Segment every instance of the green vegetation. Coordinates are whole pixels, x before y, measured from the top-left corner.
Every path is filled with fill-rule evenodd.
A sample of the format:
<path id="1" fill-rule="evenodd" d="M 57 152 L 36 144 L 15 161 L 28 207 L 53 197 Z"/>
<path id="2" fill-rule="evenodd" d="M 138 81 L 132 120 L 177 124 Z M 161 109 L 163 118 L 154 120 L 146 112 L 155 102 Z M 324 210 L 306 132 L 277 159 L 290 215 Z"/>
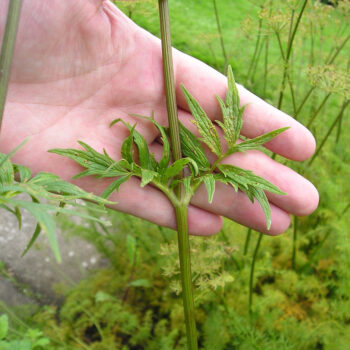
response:
<path id="1" fill-rule="evenodd" d="M 350 185 L 347 177 L 350 171 L 349 130 L 348 110 L 350 85 L 349 66 L 349 1 L 340 1 L 337 8 L 308 0 L 293 41 L 292 34 L 305 1 L 255 1 L 241 2 L 217 0 L 216 5 L 220 21 L 221 35 L 218 31 L 213 1 L 202 2 L 177 0 L 171 3 L 173 45 L 224 71 L 226 63 L 233 65 L 237 80 L 259 95 L 292 115 L 313 130 L 318 141 L 317 153 L 312 159 L 294 167 L 317 185 L 321 197 L 320 208 L 310 217 L 293 219 L 294 224 L 287 233 L 279 237 L 265 237 L 250 231 L 248 242 L 247 229 L 227 221 L 220 235 L 208 238 L 191 237 L 192 265 L 199 347 L 203 349 L 347 349 L 350 343 L 350 284 L 350 231 L 347 216 L 350 206 Z M 110 268 L 97 271 L 73 289 L 65 291 L 66 299 L 62 307 L 47 306 L 23 321 L 11 313 L 9 326 L 5 315 L 0 320 L 0 346 L 9 350 L 14 342 L 19 349 L 184 349 L 186 345 L 184 316 L 178 294 L 180 290 L 175 232 L 117 213 L 110 213 L 109 217 L 118 231 L 112 232 L 101 223 L 91 222 L 87 228 L 58 217 L 58 223 L 67 234 L 76 235 L 93 242 L 102 255 L 110 260 Z M 159 29 L 156 2 L 147 1 L 140 3 L 120 3 L 120 7 L 138 23 L 158 36 Z M 223 57 L 221 34 L 227 56 Z"/>

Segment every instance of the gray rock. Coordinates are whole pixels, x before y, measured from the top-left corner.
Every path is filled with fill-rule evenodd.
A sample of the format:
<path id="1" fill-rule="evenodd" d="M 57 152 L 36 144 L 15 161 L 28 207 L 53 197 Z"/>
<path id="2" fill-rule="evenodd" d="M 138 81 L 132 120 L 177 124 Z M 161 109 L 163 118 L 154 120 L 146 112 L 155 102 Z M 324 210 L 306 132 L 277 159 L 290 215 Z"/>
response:
<path id="1" fill-rule="evenodd" d="M 41 234 L 38 239 L 38 242 L 22 259 L 21 256 L 35 229 L 35 221 L 29 213 L 23 212 L 23 218 L 22 229 L 19 230 L 16 218 L 5 210 L 0 209 L 0 260 L 3 266 L 0 278 L 0 299 L 9 305 L 14 305 L 24 303 L 37 303 L 41 304 L 46 303 L 57 302 L 60 298 L 55 292 L 53 288 L 56 284 L 63 284 L 67 286 L 72 286 L 81 279 L 87 276 L 89 269 L 95 268 L 106 263 L 97 252 L 94 246 L 83 240 L 76 238 L 64 238 L 61 232 L 57 232 L 62 258 L 62 264 L 56 262 L 50 249 L 45 235 Z"/>

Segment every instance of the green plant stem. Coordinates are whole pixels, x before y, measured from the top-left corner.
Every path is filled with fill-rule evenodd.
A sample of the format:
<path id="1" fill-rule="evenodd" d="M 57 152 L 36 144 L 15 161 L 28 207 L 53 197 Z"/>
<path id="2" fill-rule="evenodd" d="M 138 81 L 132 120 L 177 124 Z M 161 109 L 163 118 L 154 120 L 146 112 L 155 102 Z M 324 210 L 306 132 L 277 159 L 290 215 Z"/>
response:
<path id="1" fill-rule="evenodd" d="M 285 57 L 285 62 L 283 75 L 282 82 L 277 105 L 277 108 L 280 109 L 282 105 L 284 94 L 284 92 L 286 81 L 288 74 L 289 65 L 290 57 L 292 52 L 293 44 L 299 25 L 305 9 L 307 4 L 308 0 L 304 0 L 301 10 L 298 16 L 295 24 L 293 30 L 290 29 L 290 33 L 288 41 L 287 49 Z M 292 13 L 291 20 L 295 19 L 294 18 L 294 9 Z"/>
<path id="2" fill-rule="evenodd" d="M 301 103 L 297 109 L 295 114 L 294 117 L 296 120 L 304 106 L 314 90 L 315 90 L 315 88 L 314 86 L 310 88 L 306 94 L 305 94 L 303 99 Z"/>
<path id="3" fill-rule="evenodd" d="M 255 265 L 257 257 L 261 243 L 263 236 L 264 235 L 260 233 L 257 241 L 255 249 L 253 255 L 251 267 L 250 271 L 249 288 L 249 299 L 248 303 L 249 307 L 249 312 L 250 316 L 252 315 L 253 299 L 253 283 L 254 279 Z"/>
<path id="4" fill-rule="evenodd" d="M 266 37 L 265 40 L 262 40 L 259 46 L 259 49 L 255 60 L 255 64 L 254 64 L 251 76 L 251 82 L 252 86 L 254 84 L 255 76 L 260 59 L 261 54 L 264 44 L 267 39 Z"/>
<path id="5" fill-rule="evenodd" d="M 311 159 L 309 163 L 310 166 L 317 157 L 322 149 L 328 138 L 337 124 L 340 118 L 342 118 L 342 116 L 345 110 L 349 104 L 350 102 L 350 100 L 345 100 L 342 106 L 342 107 L 337 116 L 333 122 L 327 133 L 322 141 L 320 145 Z"/>
<path id="6" fill-rule="evenodd" d="M 248 250 L 251 237 L 252 229 L 250 228 L 249 227 L 247 231 L 246 238 L 244 248 L 243 254 L 246 255 L 247 255 Z"/>
<path id="7" fill-rule="evenodd" d="M 246 80 L 246 84 L 248 83 L 251 73 L 251 71 L 255 62 L 260 42 L 261 37 L 262 19 L 259 19 L 258 30 L 257 39 L 255 45 L 254 52 L 249 66 Z"/>
<path id="8" fill-rule="evenodd" d="M 189 239 L 188 234 L 187 212 L 188 202 L 184 204 L 184 199 L 186 195 L 184 188 L 180 183 L 175 190 L 179 204 L 174 206 L 177 224 L 179 257 L 181 276 L 183 301 L 188 345 L 188 350 L 197 350 L 198 346 L 194 310 L 193 292 L 191 268 Z M 159 9 L 162 49 L 164 76 L 170 136 L 173 160 L 176 161 L 182 157 L 181 146 L 179 132 L 179 122 L 178 120 L 173 68 L 169 13 L 168 0 L 158 0 Z M 183 178 L 183 172 L 180 172 L 179 179 Z"/>
<path id="9" fill-rule="evenodd" d="M 336 144 L 338 144 L 338 142 L 339 142 L 342 129 L 343 115 L 342 115 L 339 120 L 338 123 L 337 131 L 336 136 Z M 348 58 L 347 67 L 347 73 L 349 73 L 350 69 L 350 57 Z"/>
<path id="10" fill-rule="evenodd" d="M 292 258 L 292 269 L 295 270 L 296 270 L 296 262 L 297 244 L 298 224 L 298 220 L 297 216 L 294 216 L 293 234 L 293 241 Z"/>
<path id="11" fill-rule="evenodd" d="M 317 109 L 316 110 L 309 121 L 307 125 L 307 128 L 311 128 L 310 127 L 317 116 L 321 110 L 324 106 L 328 99 L 331 95 L 331 93 L 328 93 L 324 98 Z"/>
<path id="12" fill-rule="evenodd" d="M 163 67 L 166 96 L 166 100 L 168 116 L 170 136 L 173 160 L 176 161 L 182 157 L 179 129 L 179 125 L 177 111 L 176 95 L 175 90 L 173 65 L 171 41 L 169 11 L 168 0 L 159 0 L 159 4 L 160 26 L 162 46 Z"/>
<path id="13" fill-rule="evenodd" d="M 182 288 L 182 292 L 186 325 L 188 348 L 189 350 L 198 349 L 194 309 L 193 292 L 190 255 L 190 248 L 188 236 L 187 207 L 187 205 L 181 205 L 175 207 L 178 235 L 178 244 L 180 265 Z"/>
<path id="14" fill-rule="evenodd" d="M 264 67 L 264 71 L 263 88 L 263 94 L 262 98 L 265 99 L 266 97 L 266 93 L 268 74 L 268 60 L 269 46 L 269 42 L 270 40 L 268 36 L 266 39 L 265 48 L 265 52 Z"/>
<path id="15" fill-rule="evenodd" d="M 4 110 L 8 87 L 10 75 L 11 67 L 15 44 L 19 21 L 20 14 L 21 10 L 22 0 L 10 0 L 9 3 L 6 23 L 4 32 L 3 37 L 0 58 L 0 132 L 1 128 L 3 114 Z"/>
<path id="16" fill-rule="evenodd" d="M 216 21 L 218 33 L 219 35 L 222 52 L 224 59 L 224 71 L 226 75 L 228 63 L 228 57 L 223 37 L 220 20 L 217 7 L 217 3 L 216 0 L 213 0 L 213 3 Z"/>

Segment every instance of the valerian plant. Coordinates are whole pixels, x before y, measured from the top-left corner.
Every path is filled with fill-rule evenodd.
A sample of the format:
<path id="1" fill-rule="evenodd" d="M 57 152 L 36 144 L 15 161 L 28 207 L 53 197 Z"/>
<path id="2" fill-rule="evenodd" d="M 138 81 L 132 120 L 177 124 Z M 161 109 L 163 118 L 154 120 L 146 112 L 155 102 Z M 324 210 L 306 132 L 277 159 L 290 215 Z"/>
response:
<path id="1" fill-rule="evenodd" d="M 132 115 L 136 118 L 145 118 L 158 129 L 163 146 L 161 158 L 158 162 L 149 150 L 146 140 L 136 129 L 136 124 L 132 125 L 120 119 L 115 120 L 110 124 L 111 128 L 117 123 L 122 123 L 129 129 L 129 135 L 124 141 L 121 148 L 121 160 L 113 160 L 106 151 L 101 154 L 82 141 L 78 141 L 83 149 L 52 149 L 51 152 L 70 158 L 86 169 L 74 177 L 76 178 L 92 175 L 98 178 L 111 178 L 115 179 L 104 191 L 100 197 L 107 198 L 132 176 L 140 178 L 142 187 L 150 184 L 157 188 L 165 194 L 175 208 L 184 207 L 186 211 L 191 199 L 201 184 L 205 185 L 208 195 L 208 201 L 212 202 L 215 190 L 215 182 L 221 182 L 245 193 L 251 201 L 258 200 L 264 212 L 268 229 L 271 224 L 271 213 L 269 203 L 265 191 L 281 195 L 286 194 L 274 185 L 251 171 L 232 165 L 222 163 L 228 156 L 235 153 L 258 149 L 288 128 L 283 128 L 275 130 L 252 139 L 244 138 L 243 142 L 238 142 L 243 123 L 242 119 L 244 108 L 240 106 L 240 99 L 231 67 L 228 67 L 228 90 L 224 101 L 217 96 L 222 114 L 222 120 L 214 122 L 209 118 L 203 109 L 187 89 L 182 85 L 182 90 L 193 118 L 193 122 L 196 126 L 201 137 L 199 139 L 189 130 L 180 124 L 180 134 L 181 148 L 183 157 L 171 163 L 170 146 L 168 135 L 168 128 L 162 126 L 152 117 Z M 203 147 L 202 143 L 206 145 L 216 157 L 215 161 L 211 164 Z M 178 185 L 184 188 L 185 195 L 181 198 L 175 192 Z M 224 140 L 220 139 L 217 127 L 222 128 Z M 177 175 L 186 170 L 186 176 L 180 179 Z M 198 348 L 193 345 L 190 349 Z"/>

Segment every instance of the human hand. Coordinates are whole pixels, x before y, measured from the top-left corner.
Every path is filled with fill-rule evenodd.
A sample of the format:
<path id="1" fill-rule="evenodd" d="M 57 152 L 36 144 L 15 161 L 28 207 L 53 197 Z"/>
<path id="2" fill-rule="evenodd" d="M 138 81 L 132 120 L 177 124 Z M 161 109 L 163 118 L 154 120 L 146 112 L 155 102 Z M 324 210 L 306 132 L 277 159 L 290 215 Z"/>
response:
<path id="1" fill-rule="evenodd" d="M 134 124 L 136 120 L 128 114 L 133 113 L 149 116 L 154 112 L 155 119 L 162 125 L 167 124 L 160 41 L 128 19 L 110 1 L 94 0 L 52 0 L 48 3 L 37 0 L 29 0 L 24 2 L 0 141 L 0 152 L 8 152 L 30 135 L 30 141 L 12 158 L 16 162 L 30 167 L 33 172 L 48 171 L 59 175 L 68 181 L 82 169 L 72 161 L 46 151 L 53 148 L 77 148 L 76 140 L 81 140 L 100 151 L 104 148 L 115 160 L 120 158 L 120 146 L 129 133 L 123 125 L 108 126 L 113 119 L 122 118 Z M 252 204 L 244 194 L 220 183 L 217 184 L 213 203 L 208 202 L 205 188 L 199 188 L 189 208 L 189 230 L 194 234 L 210 234 L 220 231 L 222 215 L 262 232 L 277 234 L 286 230 L 289 224 L 289 214 L 302 215 L 310 214 L 318 205 L 318 194 L 312 184 L 289 168 L 271 159 L 261 152 L 250 151 L 245 154 L 234 154 L 224 161 L 253 171 L 273 183 L 287 193 L 286 197 L 267 193 L 271 206 L 272 228 L 267 232 L 264 214 L 258 203 Z M 281 127 L 290 126 L 288 130 L 266 145 L 272 151 L 293 160 L 305 160 L 314 152 L 315 142 L 311 134 L 300 124 L 282 112 L 267 104 L 243 88 L 239 87 L 242 104 L 246 104 L 242 134 L 248 137 L 254 137 Z M 225 96 L 227 86 L 226 78 L 206 65 L 174 49 L 174 65 L 179 118 L 183 124 L 194 131 L 191 122 L 191 116 L 180 88 L 181 82 L 192 93 L 213 120 L 220 119 L 220 113 L 215 94 Z M 158 224 L 175 228 L 176 224 L 173 208 L 167 198 L 155 188 L 148 186 L 142 189 L 138 179 L 132 178 L 109 198 L 117 203 L 114 208 L 143 218 Z M 157 130 L 148 121 L 137 119 L 137 130 L 143 134 L 155 156 L 161 152 Z M 88 177 L 73 182 L 88 191 L 100 194 L 112 180 L 98 180 Z M 0 4 L 0 35 L 3 28 L 8 0 Z"/>

